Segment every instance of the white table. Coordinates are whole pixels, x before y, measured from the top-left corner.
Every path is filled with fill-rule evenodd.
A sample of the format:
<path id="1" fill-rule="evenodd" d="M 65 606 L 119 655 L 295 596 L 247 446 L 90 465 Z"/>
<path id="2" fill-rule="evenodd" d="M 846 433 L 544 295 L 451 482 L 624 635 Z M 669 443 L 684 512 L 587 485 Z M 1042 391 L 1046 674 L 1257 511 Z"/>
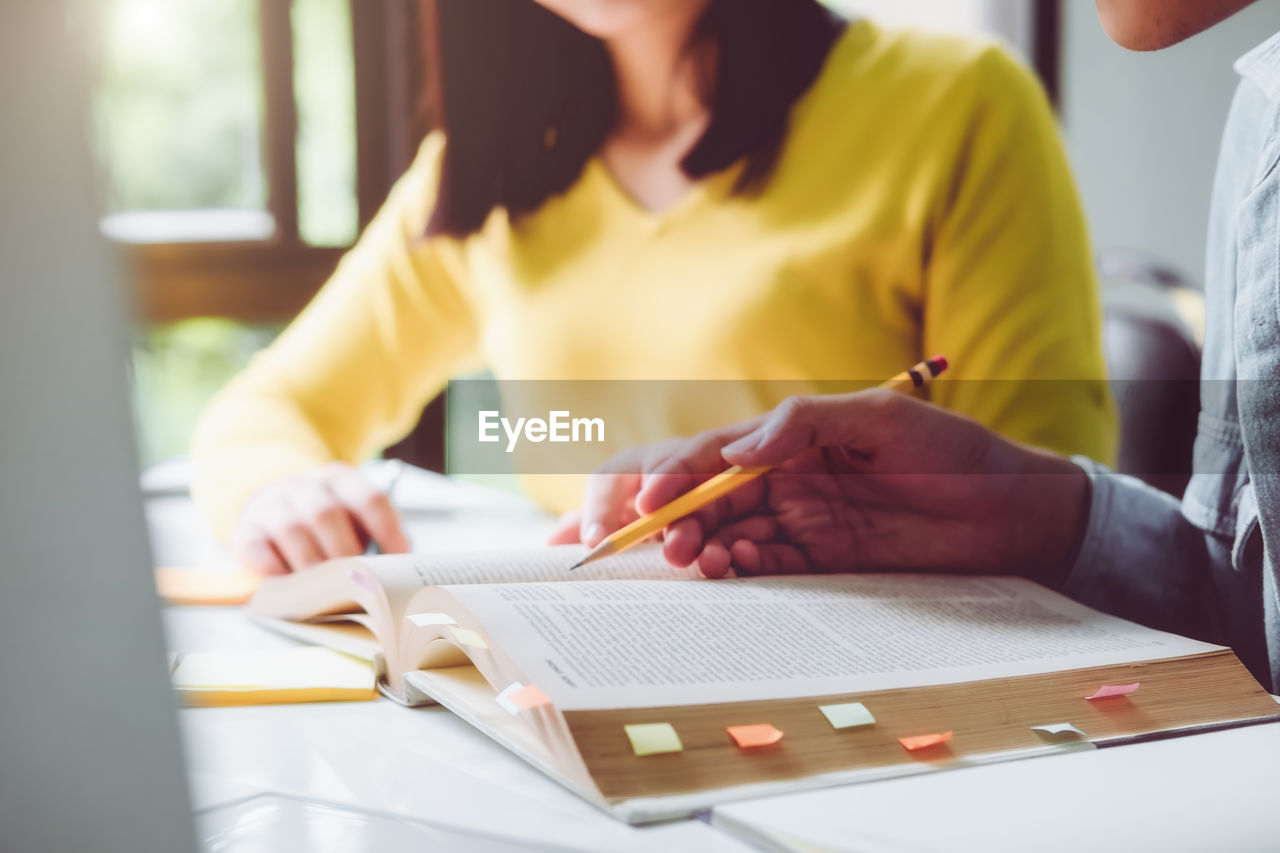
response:
<path id="1" fill-rule="evenodd" d="M 697 821 L 639 829 L 628 827 L 577 797 L 441 708 L 407 709 L 385 699 L 366 702 L 195 709 L 179 711 L 195 808 L 199 810 L 261 792 L 276 792 L 396 814 L 440 824 L 481 830 L 555 848 L 588 851 L 614 850 L 739 851 L 747 849 Z M 211 608 L 190 608 L 166 614 L 172 644 L 176 649 L 263 648 L 289 643 L 246 623 L 236 611 Z"/>
<path id="2" fill-rule="evenodd" d="M 747 824 L 809 850 L 977 853 L 1085 853 L 1089 851 L 1200 853 L 1207 850 L 1246 853 L 1280 851 L 1280 726 L 1275 723 L 1174 739 L 990 765 L 717 807 L 714 819 Z"/>
<path id="3" fill-rule="evenodd" d="M 786 840 L 803 850 L 988 851 L 1123 849 L 1129 851 L 1280 850 L 1280 723 L 1144 744 L 965 769 L 718 807 L 725 820 L 748 820 L 770 828 L 775 850 Z M 385 699 L 372 702 L 181 710 L 194 805 L 201 810 L 261 792 L 279 792 L 491 833 L 552 849 L 743 852 L 748 847 L 703 823 L 692 821 L 640 829 L 628 827 L 585 803 L 441 708 L 405 709 Z M 473 487 L 457 487 L 415 472 L 399 490 L 410 534 L 418 550 L 507 546 L 540 542 L 553 522 L 515 499 Z M 286 647 L 291 642 L 250 624 L 236 608 L 178 608 L 165 612 L 170 645 L 176 651 Z M 227 557 L 207 541 L 187 499 L 177 496 L 151 498 L 147 512 L 158 562 L 170 565 L 218 564 Z"/>
<path id="4" fill-rule="evenodd" d="M 381 812 L 512 838 L 532 847 L 587 851 L 683 851 L 742 853 L 749 848 L 700 821 L 691 821 L 644 828 L 631 828 L 583 801 L 442 708 L 408 709 L 381 698 L 370 702 L 189 709 L 179 711 L 194 806 L 201 811 L 261 793 L 279 793 Z M 471 488 L 452 489 L 419 475 L 397 489 L 413 541 L 419 549 L 492 547 L 541 542 L 552 521 L 512 499 Z M 293 642 L 251 624 L 237 608 L 166 608 L 165 621 L 170 649 L 180 651 L 289 647 Z M 227 556 L 207 539 L 187 498 L 171 495 L 151 498 L 147 510 L 157 562 L 168 565 L 218 565 Z M 456 512 L 441 504 L 444 499 L 457 499 L 465 508 Z M 301 838 L 296 849 L 308 849 Z"/>

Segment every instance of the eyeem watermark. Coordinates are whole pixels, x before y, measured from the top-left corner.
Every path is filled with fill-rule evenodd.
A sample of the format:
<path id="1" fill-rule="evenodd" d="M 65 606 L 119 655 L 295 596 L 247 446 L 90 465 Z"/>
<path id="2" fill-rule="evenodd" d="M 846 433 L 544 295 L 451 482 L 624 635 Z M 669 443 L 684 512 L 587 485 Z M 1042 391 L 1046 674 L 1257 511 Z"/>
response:
<path id="1" fill-rule="evenodd" d="M 478 416 L 478 441 L 482 443 L 499 443 L 504 433 L 506 438 L 506 453 L 512 453 L 521 439 L 536 443 L 547 441 L 554 443 L 601 443 L 605 441 L 605 426 L 603 418 L 574 418 L 569 411 L 550 411 L 547 418 L 518 418 L 513 422 L 498 411 L 479 411 Z"/>

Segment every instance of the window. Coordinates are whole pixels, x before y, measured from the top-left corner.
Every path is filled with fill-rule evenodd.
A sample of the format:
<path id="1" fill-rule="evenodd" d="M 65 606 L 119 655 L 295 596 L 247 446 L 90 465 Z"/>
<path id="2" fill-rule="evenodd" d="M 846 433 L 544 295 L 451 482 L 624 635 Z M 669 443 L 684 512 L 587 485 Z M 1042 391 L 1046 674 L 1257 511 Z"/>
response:
<path id="1" fill-rule="evenodd" d="M 999 34 L 1021 49 L 1029 45 L 1031 5 L 1024 0 L 828 0 L 831 6 L 847 14 L 862 14 L 886 24 L 898 26 L 916 26 L 960 32 Z"/>
<path id="2" fill-rule="evenodd" d="M 966 33 L 994 34 L 1002 38 L 1039 72 L 1051 97 L 1057 99 L 1057 30 L 1060 0 L 822 0 L 830 6 L 847 15 L 863 15 L 886 24 L 897 26 L 913 26 Z"/>
<path id="3" fill-rule="evenodd" d="M 373 3 L 331 0 L 100 0 L 103 22 L 96 118 L 98 156 L 107 211 L 102 230 L 125 245 L 137 277 L 144 316 L 155 322 L 210 315 L 249 320 L 278 320 L 290 317 L 310 298 L 383 198 L 395 175 L 407 165 L 416 97 L 411 86 L 417 2 L 397 0 Z"/>
<path id="4" fill-rule="evenodd" d="M 266 240 L 275 228 L 267 209 L 266 184 L 261 154 L 262 94 L 257 22 L 253 0 L 200 0 L 179 4 L 140 0 L 107 0 L 101 83 L 96 93 L 95 121 L 106 212 L 102 225 L 109 238 L 131 243 Z"/>
<path id="5" fill-rule="evenodd" d="M 99 0 L 98 74 L 94 105 L 95 146 L 103 200 L 102 231 L 122 248 L 133 271 L 144 327 L 137 336 L 133 365 L 135 401 L 144 463 L 185 452 L 190 429 L 207 398 L 311 298 L 374 212 L 417 146 L 417 0 Z"/>

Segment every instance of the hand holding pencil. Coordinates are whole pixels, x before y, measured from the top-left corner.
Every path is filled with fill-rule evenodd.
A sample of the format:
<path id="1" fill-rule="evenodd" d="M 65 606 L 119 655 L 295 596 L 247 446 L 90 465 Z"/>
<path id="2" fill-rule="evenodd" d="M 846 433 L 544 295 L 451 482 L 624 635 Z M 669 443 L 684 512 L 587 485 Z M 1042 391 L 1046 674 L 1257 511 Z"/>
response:
<path id="1" fill-rule="evenodd" d="M 618 518 L 622 502 L 650 515 L 690 490 L 689 471 L 712 473 L 728 463 L 746 468 L 767 468 L 769 473 L 740 481 L 732 490 L 666 526 L 662 553 L 674 566 L 696 566 L 705 576 L 899 570 L 993 573 L 1015 573 L 1038 567 L 1055 568 L 1072 559 L 1088 515 L 1089 480 L 1077 465 L 1055 454 L 1007 440 L 969 419 L 902 393 L 876 389 L 848 394 L 794 398 L 761 418 L 695 438 L 650 457 L 645 467 L 624 476 L 644 479 L 636 491 L 590 486 L 582 520 L 583 529 Z"/>
<path id="2" fill-rule="evenodd" d="M 741 488 L 770 470 L 771 465 L 733 465 L 728 469 L 655 509 L 604 539 L 574 568 L 626 550 L 655 535 L 670 525 Z M 949 364 L 944 356 L 935 356 L 892 378 L 880 386 L 881 391 L 910 391 L 923 386 L 944 372 Z"/>

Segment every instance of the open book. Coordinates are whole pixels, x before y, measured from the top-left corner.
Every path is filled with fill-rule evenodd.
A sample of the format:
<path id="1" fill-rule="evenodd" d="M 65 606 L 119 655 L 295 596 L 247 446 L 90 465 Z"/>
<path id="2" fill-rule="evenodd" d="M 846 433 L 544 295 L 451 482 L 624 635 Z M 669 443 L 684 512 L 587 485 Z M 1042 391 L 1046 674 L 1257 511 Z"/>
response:
<path id="1" fill-rule="evenodd" d="M 250 606 L 257 618 L 280 631 L 375 661 L 385 692 L 408 705 L 439 702 L 585 797 L 635 823 L 682 817 L 723 800 L 987 761 L 1280 717 L 1280 709 L 1229 650 L 1146 628 L 1099 613 L 1028 581 L 1014 578 L 911 575 L 796 576 L 704 581 L 666 566 L 656 550 L 640 549 L 569 573 L 585 549 L 565 547 L 488 553 L 354 558 L 266 581 Z"/>

